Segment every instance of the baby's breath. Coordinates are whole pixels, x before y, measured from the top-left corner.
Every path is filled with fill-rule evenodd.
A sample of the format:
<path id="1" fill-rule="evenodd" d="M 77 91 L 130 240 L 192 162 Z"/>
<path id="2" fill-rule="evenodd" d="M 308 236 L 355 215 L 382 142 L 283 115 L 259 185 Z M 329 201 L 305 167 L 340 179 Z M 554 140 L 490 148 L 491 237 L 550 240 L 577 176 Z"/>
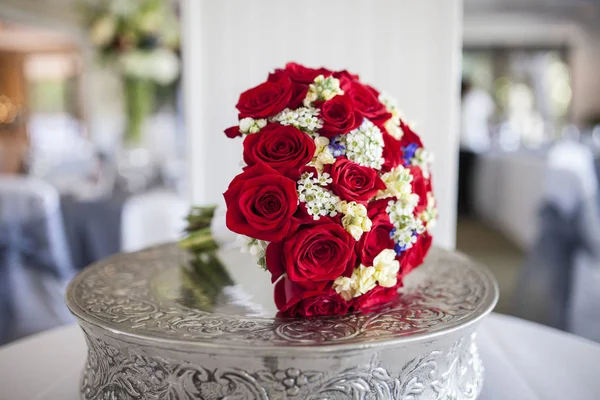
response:
<path id="1" fill-rule="evenodd" d="M 423 148 L 419 148 L 415 151 L 414 155 L 410 160 L 411 165 L 419 166 L 421 169 L 425 178 L 428 179 L 430 174 L 430 167 L 433 160 L 433 154 L 429 152 Z"/>
<path id="2" fill-rule="evenodd" d="M 308 214 L 312 216 L 314 220 L 318 220 L 324 216 L 335 217 L 338 213 L 338 206 L 340 199 L 330 191 L 326 189 L 326 186 L 333 181 L 328 173 L 316 174 L 307 172 L 302 175 L 298 181 L 297 189 L 299 201 L 305 203 Z"/>
<path id="3" fill-rule="evenodd" d="M 339 142 L 345 147 L 345 156 L 350 160 L 360 165 L 369 167 L 380 170 L 384 161 L 382 156 L 384 143 L 382 133 L 371 121 L 365 119 L 360 127 L 339 138 Z"/>
<path id="4" fill-rule="evenodd" d="M 323 121 L 319 117 L 319 110 L 313 107 L 300 107 L 300 108 L 293 110 L 286 108 L 272 118 L 273 121 L 278 122 L 282 125 L 290 125 L 310 134 L 314 134 L 319 129 L 323 127 Z"/>
<path id="5" fill-rule="evenodd" d="M 396 250 L 398 254 L 412 247 L 417 239 L 417 235 L 423 231 L 423 223 L 413 215 L 419 200 L 419 196 L 411 192 L 408 193 L 404 192 L 395 200 L 390 200 L 386 209 L 386 211 L 394 227 L 390 235 L 393 240 L 396 244 Z"/>

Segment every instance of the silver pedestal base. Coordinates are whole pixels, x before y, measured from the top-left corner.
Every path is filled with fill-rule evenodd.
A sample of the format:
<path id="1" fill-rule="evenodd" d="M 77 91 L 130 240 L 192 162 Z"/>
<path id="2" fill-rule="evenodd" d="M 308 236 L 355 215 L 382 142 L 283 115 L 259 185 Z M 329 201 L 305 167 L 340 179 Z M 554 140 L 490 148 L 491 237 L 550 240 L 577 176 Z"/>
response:
<path id="1" fill-rule="evenodd" d="M 483 382 L 483 367 L 475 343 L 477 324 L 494 308 L 498 295 L 497 287 L 491 274 L 462 255 L 437 249 L 432 250 L 424 265 L 411 273 L 396 301 L 372 313 L 310 319 L 281 319 L 274 316 L 271 297 L 272 287 L 267 275 L 253 272 L 254 265 L 235 249 L 221 255 L 234 285 L 222 288 L 210 298 L 194 290 L 200 287 L 186 283 L 176 246 L 162 246 L 137 253 L 119 255 L 86 269 L 69 285 L 67 303 L 83 328 L 89 347 L 88 359 L 81 379 L 81 399 L 86 400 L 414 400 L 471 400 L 477 398 Z M 190 302 L 202 298 L 203 302 Z"/>
<path id="2" fill-rule="evenodd" d="M 193 353 L 141 346 L 86 331 L 89 350 L 88 361 L 83 373 L 81 384 L 82 400 L 132 399 L 165 400 L 222 400 L 226 399 L 247 400 L 347 400 L 431 400 L 435 399 L 454 400 L 472 400 L 477 398 L 483 381 L 483 368 L 475 342 L 475 333 L 470 333 L 455 340 L 443 340 L 416 346 L 405 346 L 384 350 L 358 350 L 336 355 L 320 354 L 309 357 L 287 357 L 266 355 L 260 358 L 214 353 Z"/>

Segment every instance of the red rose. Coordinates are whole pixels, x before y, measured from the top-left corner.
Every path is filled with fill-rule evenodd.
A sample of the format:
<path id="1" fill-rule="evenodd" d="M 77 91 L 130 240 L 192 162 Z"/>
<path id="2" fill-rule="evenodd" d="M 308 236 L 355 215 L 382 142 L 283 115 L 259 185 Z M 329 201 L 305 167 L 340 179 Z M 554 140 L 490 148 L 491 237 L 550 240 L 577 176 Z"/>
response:
<path id="1" fill-rule="evenodd" d="M 389 204 L 390 200 L 396 200 L 396 197 L 387 197 L 382 199 L 371 201 L 368 205 L 367 211 L 369 219 L 373 220 L 380 215 L 387 215 L 386 210 Z"/>
<path id="2" fill-rule="evenodd" d="M 357 81 L 361 78 L 358 75 L 350 73 L 350 72 L 346 70 L 341 70 L 343 71 L 338 71 L 333 73 L 333 77 L 338 79 L 339 81 L 340 79 L 340 87 L 348 87 L 353 81 Z"/>
<path id="3" fill-rule="evenodd" d="M 388 303 L 398 296 L 397 291 L 402 285 L 401 280 L 395 287 L 389 288 L 378 286 L 363 295 L 353 299 L 351 306 L 352 310 L 361 311 L 367 311 L 381 305 Z"/>
<path id="4" fill-rule="evenodd" d="M 366 266 L 373 266 L 373 259 L 386 249 L 393 249 L 395 245 L 389 234 L 393 228 L 393 224 L 391 222 L 387 213 L 383 213 L 371 218 L 372 222 L 372 226 L 370 231 L 364 232 L 356 246 L 356 251 L 361 263 Z"/>
<path id="5" fill-rule="evenodd" d="M 402 158 L 402 142 L 396 139 L 386 131 L 384 127 L 382 130 L 384 144 L 383 151 L 384 164 L 382 166 L 382 172 L 388 172 L 392 169 L 402 164 L 403 159 Z"/>
<path id="6" fill-rule="evenodd" d="M 420 167 L 416 166 L 410 166 L 410 171 L 413 178 L 411 183 L 412 187 L 412 191 L 419 196 L 419 202 L 417 206 L 417 212 L 421 212 L 426 208 L 428 200 L 427 194 L 432 191 L 431 182 L 430 180 L 425 178 Z"/>
<path id="7" fill-rule="evenodd" d="M 247 135 L 244 141 L 244 151 L 243 156 L 246 163 L 251 166 L 259 162 L 263 162 L 283 174 L 292 178 L 296 179 L 299 173 L 300 168 L 304 167 L 313 158 L 316 147 L 314 141 L 305 133 L 292 126 L 284 126 L 277 123 L 273 123 L 268 125 L 259 132 L 254 134 Z"/>
<path id="8" fill-rule="evenodd" d="M 339 157 L 329 170 L 332 179 L 331 188 L 334 193 L 344 200 L 353 201 L 364 204 L 377 194 L 378 191 L 386 188 L 386 186 L 379 176 L 377 170 L 369 167 L 362 166 L 350 161 L 344 157 Z"/>
<path id="9" fill-rule="evenodd" d="M 230 138 L 241 137 L 242 135 L 242 133 L 241 133 L 238 125 L 236 125 L 229 128 L 228 128 L 224 131 L 227 137 Z"/>
<path id="10" fill-rule="evenodd" d="M 227 207 L 226 218 L 226 225 L 231 231 L 265 241 L 278 241 L 287 235 L 294 225 L 293 214 L 297 211 L 298 203 L 295 181 L 287 178 L 265 164 L 260 163 L 248 168 L 242 173 L 233 179 L 224 195 Z"/>
<path id="11" fill-rule="evenodd" d="M 236 106 L 239 111 L 239 118 L 251 117 L 254 118 L 267 118 L 273 116 L 286 108 L 292 96 L 293 92 L 291 79 L 283 77 L 284 78 L 273 81 L 268 81 L 257 86 L 242 93 Z"/>
<path id="12" fill-rule="evenodd" d="M 403 131 L 403 135 L 400 141 L 403 148 L 411 144 L 416 144 L 420 147 L 423 147 L 422 141 L 416 133 L 410 128 L 408 124 L 401 120 L 400 123 L 400 127 Z"/>
<path id="13" fill-rule="evenodd" d="M 356 110 L 352 101 L 348 96 L 342 95 L 338 95 L 329 100 L 322 103 L 320 107 L 321 111 L 319 116 L 324 122 L 323 126 L 319 131 L 320 134 L 330 139 L 335 136 L 345 134 L 357 128 L 362 122 L 363 118 L 361 114 Z"/>
<path id="14" fill-rule="evenodd" d="M 418 236 L 417 241 L 411 248 L 407 250 L 399 257 L 400 265 L 400 274 L 404 277 L 414 269 L 422 264 L 424 259 L 427 254 L 432 243 L 432 237 L 426 232 Z"/>
<path id="15" fill-rule="evenodd" d="M 380 127 L 393 116 L 388 112 L 384 104 L 381 103 L 378 98 L 378 92 L 370 86 L 362 84 L 353 80 L 342 88 L 347 95 L 353 100 L 355 108 L 366 118 L 373 122 L 376 126 Z"/>
<path id="16" fill-rule="evenodd" d="M 308 84 L 313 83 L 315 78 L 320 75 L 326 77 L 330 76 L 332 72 L 324 68 L 320 68 L 316 69 L 305 67 L 301 65 L 296 63 L 291 62 L 287 63 L 285 69 L 276 69 L 275 74 L 282 72 L 288 76 L 293 82 Z"/>
<path id="17" fill-rule="evenodd" d="M 331 285 L 332 281 L 341 276 L 351 276 L 355 266 L 354 239 L 341 225 L 327 218 L 323 218 L 317 222 L 307 225 L 301 225 L 295 233 L 280 242 L 274 242 L 269 244 L 266 251 L 266 261 L 267 267 L 271 273 L 273 283 L 285 273 L 290 281 L 307 288 L 319 290 Z"/>
<path id="18" fill-rule="evenodd" d="M 311 317 L 337 315 L 348 313 L 348 303 L 339 295 L 331 289 L 320 291 L 305 291 L 285 278 L 278 282 L 275 288 L 275 302 L 282 315 L 288 317 Z"/>
<path id="19" fill-rule="evenodd" d="M 303 102 L 306 97 L 309 88 L 308 84 L 296 82 L 292 80 L 292 92 L 291 97 L 286 108 L 295 109 L 303 105 Z M 270 74 L 267 81 L 273 82 L 277 81 L 281 79 L 290 79 L 289 75 L 283 70 L 276 70 L 275 72 Z"/>

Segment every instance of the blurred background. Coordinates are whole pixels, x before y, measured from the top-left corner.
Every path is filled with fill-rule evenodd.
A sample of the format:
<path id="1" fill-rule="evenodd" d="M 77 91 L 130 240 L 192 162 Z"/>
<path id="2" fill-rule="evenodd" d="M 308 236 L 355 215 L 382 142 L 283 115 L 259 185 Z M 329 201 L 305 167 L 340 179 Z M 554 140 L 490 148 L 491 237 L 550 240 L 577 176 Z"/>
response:
<path id="1" fill-rule="evenodd" d="M 240 92 L 264 80 L 268 71 L 291 61 L 357 71 L 364 80 L 394 95 L 436 159 L 434 180 L 441 218 L 436 244 L 464 252 L 490 267 L 500 283 L 501 300 L 496 311 L 516 315 L 600 341 L 600 197 L 598 193 L 600 141 L 600 1 L 592 0 L 337 1 L 294 1 L 124 0 L 0 0 L 0 344 L 73 320 L 63 304 L 64 287 L 73 274 L 93 262 L 120 251 L 130 251 L 179 238 L 189 203 L 215 203 L 239 168 L 240 142 L 228 140 L 221 131 L 235 122 L 234 105 Z"/>

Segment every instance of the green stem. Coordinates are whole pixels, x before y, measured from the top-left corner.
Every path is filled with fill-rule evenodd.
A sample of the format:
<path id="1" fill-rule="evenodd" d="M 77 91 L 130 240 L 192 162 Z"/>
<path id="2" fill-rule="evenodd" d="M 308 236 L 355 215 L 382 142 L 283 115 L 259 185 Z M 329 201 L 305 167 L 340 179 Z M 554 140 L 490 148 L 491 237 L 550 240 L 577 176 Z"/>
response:
<path id="1" fill-rule="evenodd" d="M 127 111 L 127 130 L 124 138 L 126 143 L 135 145 L 141 143 L 143 125 L 144 121 L 151 112 L 154 102 L 154 83 L 149 80 L 129 77 L 125 77 L 125 96 Z"/>

